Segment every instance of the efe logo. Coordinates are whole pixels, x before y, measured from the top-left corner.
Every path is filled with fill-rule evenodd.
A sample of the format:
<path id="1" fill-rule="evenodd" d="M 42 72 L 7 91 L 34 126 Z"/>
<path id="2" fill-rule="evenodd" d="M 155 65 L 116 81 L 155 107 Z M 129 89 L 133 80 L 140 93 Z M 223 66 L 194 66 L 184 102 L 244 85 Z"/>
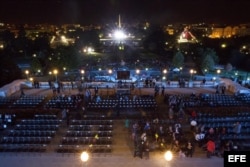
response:
<path id="1" fill-rule="evenodd" d="M 247 162 L 246 159 L 246 155 L 228 155 L 228 162 Z"/>
<path id="2" fill-rule="evenodd" d="M 248 151 L 225 151 L 224 154 L 224 167 L 249 167 L 250 165 L 250 152 Z"/>

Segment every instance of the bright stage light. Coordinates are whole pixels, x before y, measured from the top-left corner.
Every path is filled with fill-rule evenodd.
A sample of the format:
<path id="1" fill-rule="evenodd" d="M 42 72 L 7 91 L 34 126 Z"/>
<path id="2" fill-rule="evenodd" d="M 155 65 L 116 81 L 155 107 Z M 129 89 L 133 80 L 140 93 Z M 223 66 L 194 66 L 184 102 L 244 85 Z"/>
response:
<path id="1" fill-rule="evenodd" d="M 122 40 L 126 38 L 126 34 L 121 30 L 116 30 L 114 33 L 114 38 L 117 40 Z"/>

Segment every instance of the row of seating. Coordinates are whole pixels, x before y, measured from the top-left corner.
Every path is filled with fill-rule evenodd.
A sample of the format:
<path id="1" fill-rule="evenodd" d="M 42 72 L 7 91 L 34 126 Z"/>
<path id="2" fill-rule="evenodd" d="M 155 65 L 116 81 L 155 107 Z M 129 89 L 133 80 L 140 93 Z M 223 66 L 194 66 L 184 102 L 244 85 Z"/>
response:
<path id="1" fill-rule="evenodd" d="M 113 129 L 113 125 L 70 125 L 69 128 L 69 130 L 80 131 L 84 131 L 82 130 L 87 131 L 91 131 L 89 130 L 94 129 L 98 131 L 112 131 Z"/>
<path id="2" fill-rule="evenodd" d="M 0 107 L 3 108 L 9 108 L 16 100 L 20 98 L 19 96 L 11 96 L 7 97 L 0 97 Z"/>
<path id="3" fill-rule="evenodd" d="M 119 105 L 118 107 L 114 106 L 105 105 L 95 104 L 93 105 L 88 105 L 87 109 L 90 110 L 97 110 L 95 111 L 100 110 L 98 111 L 102 110 L 106 110 L 105 111 L 109 109 L 117 109 L 115 108 L 124 109 L 138 109 L 142 108 L 145 109 L 149 108 L 154 110 L 151 111 L 154 111 L 157 107 L 157 105 L 146 104 L 144 105 Z"/>
<path id="4" fill-rule="evenodd" d="M 33 108 L 37 107 L 43 103 L 45 99 L 45 96 L 28 96 L 24 95 L 26 96 L 21 96 L 21 97 L 12 103 L 10 107 L 13 108 Z"/>
<path id="5" fill-rule="evenodd" d="M 197 117 L 196 120 L 197 122 L 202 124 L 205 123 L 227 123 L 231 122 L 230 123 L 239 121 L 240 122 L 250 122 L 250 116 L 231 116 L 221 117 L 217 117 L 211 116 L 213 117 Z"/>
<path id="6" fill-rule="evenodd" d="M 85 120 L 77 120 L 73 119 L 75 120 L 71 120 L 70 124 L 73 125 L 113 125 L 113 120 L 109 119 L 97 120 L 89 120 L 91 119 Z"/>
<path id="7" fill-rule="evenodd" d="M 113 120 L 105 116 L 88 115 L 84 115 L 84 120 L 71 120 L 69 123 L 68 131 L 64 134 L 64 138 L 63 136 L 60 143 L 56 151 L 60 153 L 74 153 L 79 151 L 80 150 L 88 150 L 89 152 L 96 153 L 110 153 L 112 149 L 113 137 Z"/>
<path id="8" fill-rule="evenodd" d="M 37 108 L 41 107 L 50 108 L 75 108 L 80 101 L 81 101 L 81 97 L 79 96 L 73 96 L 69 98 L 67 97 L 62 97 L 58 96 L 54 97 L 48 101 L 44 106 L 43 104 L 45 103 L 46 99 L 46 97 L 42 95 L 25 95 L 21 96 L 5 97 L 1 97 L 0 100 L 0 108 Z"/>
<path id="9" fill-rule="evenodd" d="M 37 125 L 39 124 L 35 125 L 27 125 L 17 124 L 16 126 L 16 130 L 36 130 L 51 131 L 57 131 L 59 129 L 59 125 Z"/>
<path id="10" fill-rule="evenodd" d="M 97 136 L 93 137 L 63 137 L 61 141 L 61 145 L 111 145 L 112 143 L 112 137 L 100 137 Z"/>
<path id="11" fill-rule="evenodd" d="M 250 105 L 250 94 L 241 94 L 243 95 L 238 95 L 237 98 L 238 99 L 249 105 Z"/>
<path id="12" fill-rule="evenodd" d="M 202 100 L 204 104 L 206 104 L 210 106 L 225 106 L 223 107 L 232 106 L 244 106 L 248 104 L 244 103 L 246 102 L 242 100 L 233 95 L 217 94 L 208 94 L 210 95 L 202 96 Z"/>
<path id="13" fill-rule="evenodd" d="M 86 145 L 82 146 L 84 145 L 59 145 L 57 149 L 56 148 L 56 152 L 61 153 L 81 153 L 83 151 L 88 151 L 90 153 L 100 153 L 104 154 L 107 153 L 111 153 L 112 151 L 112 146 L 110 145 L 89 145 L 91 146 Z"/>
<path id="14" fill-rule="evenodd" d="M 230 140 L 234 141 L 235 140 L 239 142 L 239 140 L 243 140 L 248 141 L 250 140 L 250 134 L 249 133 L 247 134 L 237 134 L 239 135 L 231 134 L 227 134 L 222 136 L 221 139 L 224 140 Z"/>
<path id="15" fill-rule="evenodd" d="M 87 106 L 87 108 L 91 110 L 92 109 L 106 109 L 123 108 L 157 108 L 157 104 L 155 100 L 153 99 L 149 99 L 143 100 L 145 99 L 139 100 L 116 100 L 110 99 L 112 100 L 103 100 L 99 102 L 89 102 Z"/>
<path id="16" fill-rule="evenodd" d="M 56 120 L 57 118 L 57 116 L 53 114 L 43 114 L 45 115 L 40 114 L 36 114 L 35 116 L 34 114 L 34 119 L 38 120 L 36 119 L 43 120 L 51 120 L 49 119 Z"/>
<path id="17" fill-rule="evenodd" d="M 70 130 L 72 131 L 67 131 L 66 136 L 67 137 L 112 137 L 113 135 L 112 131 L 80 131 Z"/>
<path id="18" fill-rule="evenodd" d="M 64 108 L 73 109 L 77 107 L 77 105 L 75 103 L 71 102 L 60 102 L 48 101 L 50 102 L 46 103 L 45 108 L 49 108 L 49 109 L 53 108 L 52 109 L 60 108 Z"/>
<path id="19" fill-rule="evenodd" d="M 104 115 L 84 115 L 84 120 L 110 120 L 110 118 Z"/>
<path id="20" fill-rule="evenodd" d="M 216 94 L 202 94 L 198 96 L 194 95 L 188 95 L 190 96 L 184 95 L 166 95 L 166 103 L 167 101 L 170 102 L 172 98 L 172 100 L 177 101 L 182 100 L 184 106 L 187 107 L 231 107 L 236 106 L 234 107 L 245 106 L 249 106 L 249 104 L 250 102 L 246 100 L 243 98 L 239 98 L 239 97 L 234 95 Z M 246 99 L 248 99 L 249 96 L 248 95 Z"/>
<path id="21" fill-rule="evenodd" d="M 59 127 L 62 122 L 62 120 L 58 120 L 55 115 L 45 115 L 45 116 L 37 114 L 38 115 L 35 115 L 33 119 L 24 119 L 14 126 L 14 129 L 9 130 L 7 134 L 0 139 L 0 149 L 2 149 L 2 151 L 13 151 L 17 152 L 22 151 L 22 152 L 26 151 L 33 152 L 42 152 L 46 151 L 47 146 L 55 135 Z"/>
<path id="22" fill-rule="evenodd" d="M 21 121 L 21 124 L 24 125 L 58 125 L 62 123 L 62 120 L 52 119 L 25 119 Z"/>
<path id="23" fill-rule="evenodd" d="M 51 99 L 45 104 L 45 108 L 66 108 L 71 109 L 76 108 L 81 101 L 82 99 L 82 97 L 77 95 L 74 95 L 70 96 L 56 96 Z"/>
<path id="24" fill-rule="evenodd" d="M 4 144 L 0 146 L 0 152 L 45 152 L 47 148 L 47 145 L 45 144 Z"/>
<path id="25" fill-rule="evenodd" d="M 51 136 L 49 137 L 54 137 L 56 132 L 55 131 L 47 130 L 49 131 L 45 130 L 46 131 L 40 130 L 10 130 L 9 134 L 7 135 L 9 136 L 16 137 L 14 136 L 19 137 L 26 137 L 24 136 L 31 137 L 35 137 L 33 136 L 39 137 L 37 136 L 42 137 L 46 137 Z"/>
<path id="26" fill-rule="evenodd" d="M 234 125 L 233 123 L 227 122 L 213 122 L 209 123 L 200 124 L 198 125 L 202 125 L 206 128 L 224 128 L 222 127 L 227 128 L 232 128 L 233 130 Z M 247 123 L 240 123 L 242 124 L 242 128 L 250 128 L 250 123 L 246 122 Z"/>
<path id="27" fill-rule="evenodd" d="M 51 141 L 51 137 L 18 137 L 6 136 L 2 138 L 0 143 L 3 144 L 49 144 Z"/>
<path id="28" fill-rule="evenodd" d="M 244 134 L 250 134 L 250 126 L 246 127 L 241 128 L 241 133 Z M 232 128 L 228 128 L 227 131 L 228 134 L 233 134 L 234 132 L 233 133 L 233 128 L 231 127 Z"/>
<path id="29" fill-rule="evenodd" d="M 238 150 L 245 151 L 249 151 L 250 149 L 250 142 L 248 141 L 244 141 L 246 140 L 242 141 L 234 141 L 234 143 L 238 148 Z"/>
<path id="30" fill-rule="evenodd" d="M 229 101 L 219 101 L 213 100 L 215 101 L 210 100 L 208 101 L 204 102 L 206 103 L 203 102 L 203 106 L 219 107 L 223 107 L 238 106 L 245 106 L 248 104 L 243 103 L 245 102 L 237 101 L 233 101 L 235 100 Z"/>

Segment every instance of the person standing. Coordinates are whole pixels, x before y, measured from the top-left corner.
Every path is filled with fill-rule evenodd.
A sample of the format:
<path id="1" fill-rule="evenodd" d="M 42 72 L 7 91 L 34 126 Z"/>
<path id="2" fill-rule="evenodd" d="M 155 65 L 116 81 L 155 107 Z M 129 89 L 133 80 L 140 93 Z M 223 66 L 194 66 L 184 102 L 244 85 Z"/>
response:
<path id="1" fill-rule="evenodd" d="M 188 142 L 186 146 L 186 157 L 190 157 L 188 156 L 192 157 L 193 153 L 193 143 L 192 145 L 191 141 L 188 141 Z"/>
<path id="2" fill-rule="evenodd" d="M 209 139 L 206 145 L 207 147 L 207 158 L 212 158 L 210 157 L 214 154 L 215 148 L 215 142 L 211 139 Z"/>
<path id="3" fill-rule="evenodd" d="M 163 85 L 162 88 L 161 95 L 164 96 L 165 94 L 165 87 Z"/>
<path id="4" fill-rule="evenodd" d="M 98 93 L 98 86 L 96 86 L 95 89 L 95 97 Z"/>
<path id="5" fill-rule="evenodd" d="M 169 119 L 172 120 L 174 116 L 174 109 L 173 111 L 174 106 L 170 106 L 168 116 L 169 114 Z"/>
<path id="6" fill-rule="evenodd" d="M 241 126 L 240 122 L 236 122 L 233 129 L 234 137 L 235 137 L 241 133 Z"/>
<path id="7" fill-rule="evenodd" d="M 130 122 L 128 118 L 126 118 L 125 121 L 125 129 L 128 130 L 129 128 Z"/>
<path id="8" fill-rule="evenodd" d="M 144 156 L 146 160 L 149 159 L 149 152 L 150 150 L 149 143 L 147 140 L 144 144 Z"/>

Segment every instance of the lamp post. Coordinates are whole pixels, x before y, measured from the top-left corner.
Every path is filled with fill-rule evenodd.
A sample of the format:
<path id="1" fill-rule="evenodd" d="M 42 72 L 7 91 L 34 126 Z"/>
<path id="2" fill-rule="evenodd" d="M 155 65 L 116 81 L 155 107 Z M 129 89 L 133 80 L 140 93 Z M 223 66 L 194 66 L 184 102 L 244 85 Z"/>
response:
<path id="1" fill-rule="evenodd" d="M 112 69 L 109 69 L 108 72 L 109 76 L 109 80 L 111 80 Z"/>
<path id="2" fill-rule="evenodd" d="M 84 76 L 85 72 L 83 69 L 79 72 L 81 72 L 81 80 L 83 81 L 84 80 Z"/>
<path id="3" fill-rule="evenodd" d="M 57 78 L 58 70 L 55 69 L 53 72 L 53 73 L 55 76 L 55 80 L 57 83 Z"/>
<path id="4" fill-rule="evenodd" d="M 191 78 L 189 79 L 193 80 L 193 76 L 194 70 L 192 68 L 190 71 Z"/>
<path id="5" fill-rule="evenodd" d="M 139 82 L 140 76 L 139 78 L 140 70 L 138 69 L 136 69 L 137 80 L 138 88 L 139 86 Z"/>
<path id="6" fill-rule="evenodd" d="M 111 82 L 111 76 L 113 72 L 112 69 L 110 69 L 108 70 L 109 78 L 109 82 Z M 106 86 L 107 92 L 107 98 L 109 94 L 109 85 Z"/>
<path id="7" fill-rule="evenodd" d="M 217 72 L 217 82 L 219 82 L 219 78 L 221 71 L 220 69 L 217 69 L 216 74 Z"/>
<path id="8" fill-rule="evenodd" d="M 139 93 L 141 96 L 141 91 L 139 83 L 141 82 L 139 82 L 140 76 L 139 78 L 140 70 L 138 69 L 136 69 L 137 81 L 137 86 L 139 89 Z"/>
<path id="9" fill-rule="evenodd" d="M 87 162 L 89 158 L 89 154 L 85 151 L 83 152 L 82 152 L 80 157 L 82 162 L 83 162 L 83 166 L 85 163 L 87 167 L 87 163 L 85 162 Z"/>
<path id="10" fill-rule="evenodd" d="M 167 73 L 167 69 L 165 69 L 161 72 L 163 72 L 163 75 L 162 80 L 167 80 L 167 75 L 166 77 Z"/>
<path id="11" fill-rule="evenodd" d="M 28 80 L 29 77 L 29 70 L 25 70 L 26 78 L 28 81 L 29 79 Z"/>
<path id="12" fill-rule="evenodd" d="M 218 77 L 220 75 L 221 71 L 219 68 L 217 71 L 216 70 Z"/>

